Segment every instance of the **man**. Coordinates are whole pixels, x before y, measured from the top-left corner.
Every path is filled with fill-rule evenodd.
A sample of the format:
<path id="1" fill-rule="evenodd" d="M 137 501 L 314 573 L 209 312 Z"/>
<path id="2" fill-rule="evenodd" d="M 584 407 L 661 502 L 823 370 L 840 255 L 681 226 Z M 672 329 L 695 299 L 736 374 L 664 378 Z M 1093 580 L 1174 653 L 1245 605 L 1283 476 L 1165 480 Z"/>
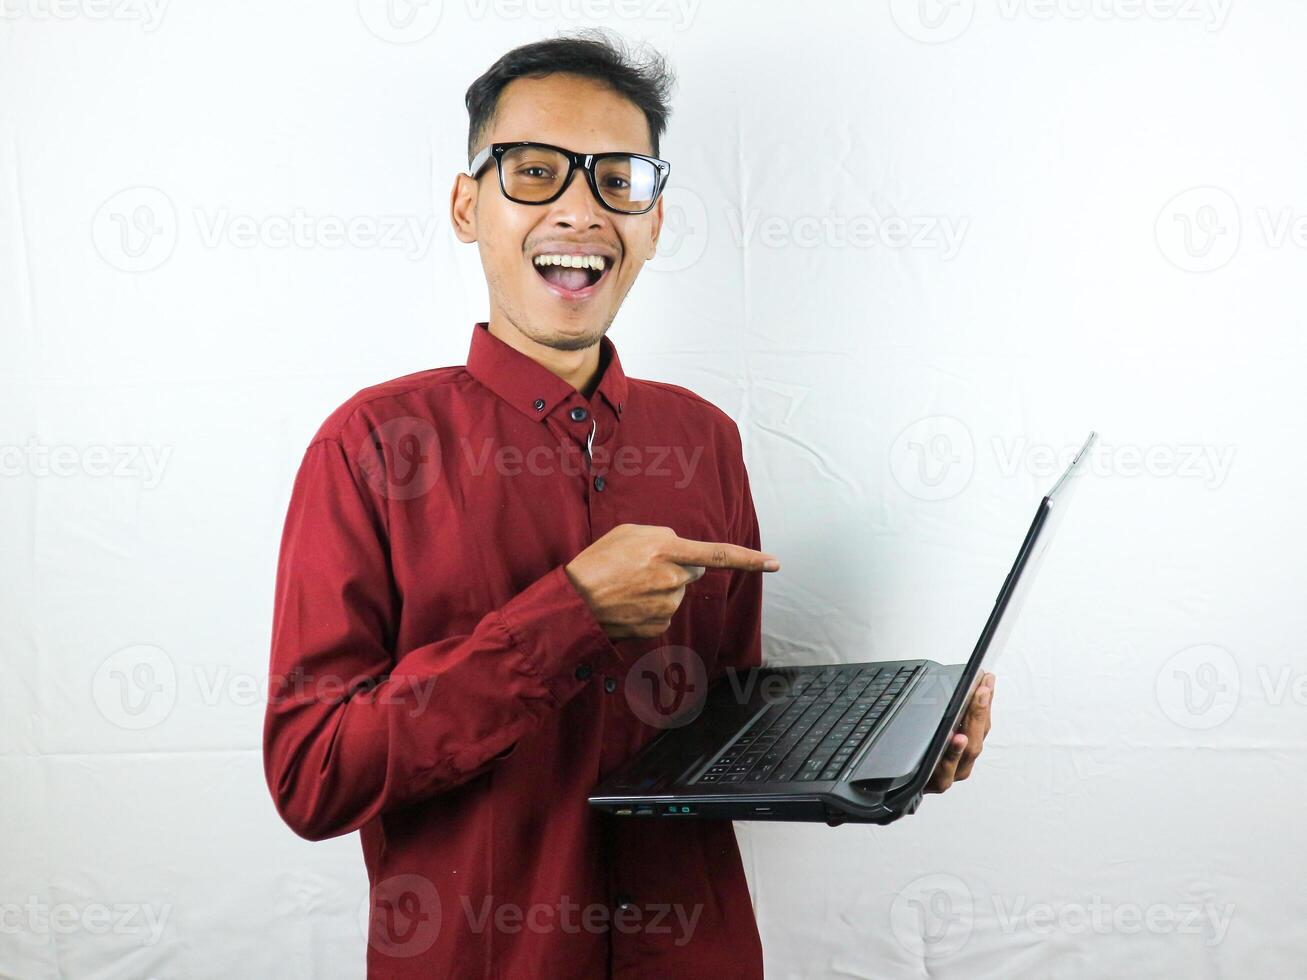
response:
<path id="1" fill-rule="evenodd" d="M 587 790 L 659 733 L 660 682 L 759 664 L 762 575 L 780 566 L 761 546 L 738 432 L 731 418 L 683 387 L 627 378 L 606 332 L 659 237 L 667 165 L 658 159 L 669 79 L 659 61 L 640 65 L 601 34 L 529 44 L 504 57 L 468 89 L 470 173 L 455 178 L 450 215 L 459 240 L 478 243 L 489 291 L 490 319 L 473 327 L 467 365 L 424 371 L 360 391 L 329 417 L 308 446 L 293 488 L 278 571 L 265 751 L 267 780 L 280 814 L 298 834 L 313 841 L 360 830 L 371 890 L 368 976 L 382 978 L 757 978 L 763 962 L 748 889 L 730 822 L 615 821 L 587 807 Z M 988 677 L 931 788 L 967 777 L 988 728 Z"/>

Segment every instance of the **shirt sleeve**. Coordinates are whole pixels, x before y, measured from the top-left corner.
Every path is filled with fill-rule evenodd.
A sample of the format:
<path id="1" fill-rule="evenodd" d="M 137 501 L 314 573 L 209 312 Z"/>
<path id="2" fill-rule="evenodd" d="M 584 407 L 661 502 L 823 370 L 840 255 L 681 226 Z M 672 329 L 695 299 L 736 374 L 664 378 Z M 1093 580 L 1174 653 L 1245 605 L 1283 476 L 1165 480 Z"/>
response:
<path id="1" fill-rule="evenodd" d="M 734 655 L 719 661 L 719 670 L 730 668 L 744 669 L 761 665 L 761 617 L 764 579 L 767 573 L 737 571 L 733 572 L 727 594 L 725 617 L 721 646 L 721 651 L 735 651 Z M 732 542 L 756 550 L 761 550 L 760 530 L 741 449 L 739 459 L 733 515 Z"/>
<path id="2" fill-rule="evenodd" d="M 279 814 L 298 835 L 315 841 L 351 832 L 390 808 L 408 805 L 458 785 L 488 769 L 548 712 L 572 698 L 616 650 L 560 564 L 499 608 L 487 612 L 470 634 L 444 636 L 397 656 L 392 649 L 400 605 L 389 563 L 385 526 L 371 496 L 360 486 L 339 441 L 327 438 L 309 445 L 294 483 L 277 566 L 269 693 L 263 736 L 265 775 Z"/>

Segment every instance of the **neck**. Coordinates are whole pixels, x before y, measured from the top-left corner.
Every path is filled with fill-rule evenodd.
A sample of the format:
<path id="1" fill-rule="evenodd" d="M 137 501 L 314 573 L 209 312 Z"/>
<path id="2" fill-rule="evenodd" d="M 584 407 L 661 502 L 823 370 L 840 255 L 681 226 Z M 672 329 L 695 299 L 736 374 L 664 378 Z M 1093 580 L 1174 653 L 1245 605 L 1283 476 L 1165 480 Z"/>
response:
<path id="1" fill-rule="evenodd" d="M 492 316 L 488 323 L 488 330 L 495 337 L 528 357 L 568 383 L 588 398 L 597 386 L 602 374 L 601 345 L 597 342 L 587 347 L 575 350 L 559 349 L 534 341 L 510 322 L 498 320 Z"/>

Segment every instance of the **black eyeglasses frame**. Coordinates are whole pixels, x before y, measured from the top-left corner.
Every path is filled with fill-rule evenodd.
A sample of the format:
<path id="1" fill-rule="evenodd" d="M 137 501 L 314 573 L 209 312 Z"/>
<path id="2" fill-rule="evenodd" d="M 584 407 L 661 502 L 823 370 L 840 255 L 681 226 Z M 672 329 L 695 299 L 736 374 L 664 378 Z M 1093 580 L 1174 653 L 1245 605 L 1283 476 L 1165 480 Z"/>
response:
<path id="1" fill-rule="evenodd" d="M 594 197 L 605 209 L 617 214 L 635 215 L 648 213 L 656 204 L 666 184 L 672 165 L 667 161 L 641 153 L 615 151 L 592 154 L 582 154 L 557 146 L 536 141 L 515 141 L 489 144 L 476 155 L 470 164 L 468 175 L 477 180 L 492 158 L 496 166 L 501 193 L 509 200 L 523 205 L 544 205 L 556 201 L 567 189 L 577 168 L 584 171 Z M 555 151 L 565 156 L 569 162 L 569 169 L 557 192 L 547 199 L 536 201 L 521 200 L 510 195 L 505 186 L 502 168 L 502 158 L 509 149 L 530 146 Z M 595 171 L 596 164 L 601 160 L 614 157 L 639 158 L 652 164 L 657 170 L 656 184 L 652 198 L 648 206 L 639 210 L 622 210 L 609 204 L 598 189 Z"/>

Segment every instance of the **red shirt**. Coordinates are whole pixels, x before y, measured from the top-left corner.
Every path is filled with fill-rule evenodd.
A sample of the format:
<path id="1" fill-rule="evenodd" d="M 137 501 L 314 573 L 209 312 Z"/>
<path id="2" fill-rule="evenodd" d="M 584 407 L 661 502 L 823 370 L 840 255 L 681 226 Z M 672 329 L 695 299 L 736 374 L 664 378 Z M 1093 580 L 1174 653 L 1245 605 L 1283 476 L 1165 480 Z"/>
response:
<path id="1" fill-rule="evenodd" d="M 592 786 L 664 729 L 693 715 L 707 685 L 728 667 L 760 663 L 761 575 L 713 568 L 691 585 L 667 632 L 655 640 L 610 641 L 564 571 L 566 562 L 619 523 L 667 525 L 686 538 L 761 546 L 738 431 L 730 417 L 685 388 L 625 377 L 611 340 L 602 340 L 601 383 L 590 398 L 476 324 L 466 366 L 427 370 L 362 390 L 329 416 L 307 448 L 294 484 L 278 564 L 264 753 L 267 781 L 279 813 L 298 835 L 315 841 L 359 830 L 373 896 L 367 957 L 369 978 L 757 978 L 762 976 L 761 944 L 731 822 L 607 817 L 586 804 Z"/>

